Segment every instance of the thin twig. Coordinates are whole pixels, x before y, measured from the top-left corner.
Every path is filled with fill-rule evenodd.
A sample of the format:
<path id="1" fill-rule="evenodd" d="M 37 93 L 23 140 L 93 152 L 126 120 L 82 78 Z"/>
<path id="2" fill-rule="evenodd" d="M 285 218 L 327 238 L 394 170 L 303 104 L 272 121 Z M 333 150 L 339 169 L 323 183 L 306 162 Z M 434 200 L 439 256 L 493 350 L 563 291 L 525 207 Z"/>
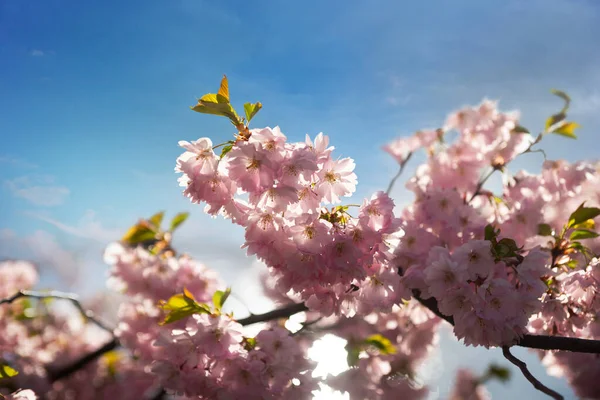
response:
<path id="1" fill-rule="evenodd" d="M 516 357 L 510 352 L 510 348 L 508 346 L 504 346 L 502 349 L 503 354 L 506 359 L 519 368 L 528 381 L 538 390 L 553 398 L 557 400 L 564 400 L 564 397 L 558 393 L 542 384 L 541 382 L 534 377 L 528 369 L 526 363 L 522 361 Z"/>
<path id="2" fill-rule="evenodd" d="M 399 171 L 397 173 L 392 179 L 390 182 L 386 191 L 386 194 L 389 195 L 396 181 L 402 174 L 404 170 L 406 165 L 412 156 L 414 152 L 409 152 L 406 158 L 400 165 Z"/>
<path id="3" fill-rule="evenodd" d="M 476 197 L 479 195 L 481 190 L 483 186 L 492 175 L 497 169 L 496 168 L 492 168 L 482 179 L 480 179 L 473 194 L 467 202 L 467 204 L 471 202 Z"/>
<path id="4" fill-rule="evenodd" d="M 265 322 L 276 319 L 285 318 L 300 312 L 307 311 L 308 309 L 304 303 L 294 303 L 278 309 L 273 310 L 269 312 L 262 314 L 255 314 L 245 318 L 237 320 L 238 323 L 244 326 L 254 324 L 254 323 Z"/>
<path id="5" fill-rule="evenodd" d="M 98 319 L 92 311 L 84 309 L 76 294 L 57 291 L 51 291 L 45 292 L 41 291 L 21 290 L 10 297 L 0 300 L 0 304 L 9 304 L 21 298 L 26 298 L 45 299 L 52 298 L 66 300 L 70 301 L 77 309 L 85 320 L 93 323 L 102 329 L 110 333 L 113 339 L 96 350 L 83 356 L 60 369 L 47 371 L 49 379 L 52 382 L 62 379 L 84 367 L 104 354 L 115 349 L 119 346 L 119 342 L 114 335 L 113 330 L 104 323 Z"/>
<path id="6" fill-rule="evenodd" d="M 99 320 L 91 310 L 85 310 L 79 300 L 78 296 L 72 293 L 69 293 L 57 291 L 49 291 L 47 292 L 41 291 L 21 290 L 8 298 L 0 300 L 0 304 L 11 303 L 20 298 L 27 298 L 44 299 L 51 298 L 67 300 L 71 302 L 85 319 L 92 322 L 102 329 L 112 334 L 113 330 L 106 325 L 106 324 Z"/>

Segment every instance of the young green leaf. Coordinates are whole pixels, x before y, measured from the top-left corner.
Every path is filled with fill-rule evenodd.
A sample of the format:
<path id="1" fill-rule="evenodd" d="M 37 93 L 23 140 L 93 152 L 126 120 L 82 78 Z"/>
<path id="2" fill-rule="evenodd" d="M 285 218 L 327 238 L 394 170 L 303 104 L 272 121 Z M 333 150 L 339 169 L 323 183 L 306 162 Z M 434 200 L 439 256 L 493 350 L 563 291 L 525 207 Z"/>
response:
<path id="1" fill-rule="evenodd" d="M 553 130 L 552 133 L 575 139 L 577 139 L 577 137 L 574 132 L 575 130 L 576 129 L 580 127 L 580 125 L 574 122 L 565 122 Z"/>
<path id="2" fill-rule="evenodd" d="M 489 366 L 487 374 L 491 377 L 495 378 L 502 382 L 507 382 L 510 378 L 510 370 L 504 367 L 499 366 L 494 364 L 493 364 Z"/>
<path id="3" fill-rule="evenodd" d="M 225 302 L 229 296 L 231 292 L 231 288 L 227 288 L 224 292 L 219 290 L 214 293 L 213 298 L 213 303 L 216 310 L 219 311 L 221 310 Z"/>
<path id="4" fill-rule="evenodd" d="M 0 379 L 9 378 L 16 376 L 19 372 L 10 366 L 6 364 L 1 364 L 0 362 Z"/>
<path id="5" fill-rule="evenodd" d="M 161 224 L 164 216 L 164 210 L 153 215 L 149 220 L 153 225 L 156 229 L 160 229 Z"/>
<path id="6" fill-rule="evenodd" d="M 217 95 L 222 97 L 228 102 L 230 102 L 230 100 L 228 82 L 226 75 L 224 75 L 221 81 L 219 90 Z"/>
<path id="7" fill-rule="evenodd" d="M 256 339 L 254 338 L 248 337 L 244 337 L 242 341 L 242 345 L 245 349 L 249 351 L 253 350 L 256 346 Z"/>
<path id="8" fill-rule="evenodd" d="M 254 116 L 259 112 L 263 105 L 259 102 L 256 103 L 245 103 L 244 106 L 245 113 L 247 122 L 249 123 Z"/>
<path id="9" fill-rule="evenodd" d="M 595 222 L 593 219 L 589 219 L 581 223 L 574 225 L 573 228 L 577 229 L 581 229 L 594 230 L 595 228 Z"/>
<path id="10" fill-rule="evenodd" d="M 546 120 L 545 129 L 547 132 L 553 126 L 558 123 L 565 120 L 566 119 L 566 115 L 563 111 L 559 113 L 555 114 L 550 117 Z"/>
<path id="11" fill-rule="evenodd" d="M 157 233 L 147 222 L 143 221 L 131 227 L 122 238 L 121 240 L 126 243 L 132 245 L 138 244 L 147 241 L 155 239 Z"/>
<path id="12" fill-rule="evenodd" d="M 183 212 L 176 214 L 171 221 L 170 226 L 170 231 L 172 232 L 182 224 L 189 217 L 189 213 L 187 212 Z"/>
<path id="13" fill-rule="evenodd" d="M 358 362 L 361 350 L 360 347 L 356 346 L 351 346 L 347 345 L 346 347 L 347 353 L 347 362 L 348 366 L 352 367 L 356 365 Z"/>
<path id="14" fill-rule="evenodd" d="M 569 96 L 564 92 L 556 89 L 551 89 L 551 93 L 559 97 L 564 100 L 565 104 L 562 109 L 562 113 L 566 113 L 570 105 L 571 100 Z"/>
<path id="15" fill-rule="evenodd" d="M 538 225 L 538 235 L 543 236 L 553 236 L 553 232 L 554 234 L 552 227 L 548 224 L 543 223 Z"/>
<path id="16" fill-rule="evenodd" d="M 577 229 L 572 232 L 569 238 L 572 241 L 584 239 L 596 238 L 600 235 L 596 232 L 584 229 Z"/>
<path id="17" fill-rule="evenodd" d="M 522 126 L 521 125 L 517 125 L 511 132 L 511 133 L 520 134 L 526 134 L 530 133 L 529 130 Z"/>
<path id="18" fill-rule="evenodd" d="M 600 209 L 593 207 L 584 207 L 584 203 L 583 203 L 570 215 L 568 225 L 567 227 L 570 228 L 578 224 L 585 222 L 590 219 L 593 219 L 599 215 L 600 215 Z"/>
<path id="19" fill-rule="evenodd" d="M 496 230 L 493 225 L 489 224 L 485 226 L 484 235 L 484 239 L 488 241 L 493 241 L 497 236 L 499 234 L 499 230 Z"/>
<path id="20" fill-rule="evenodd" d="M 233 146 L 233 144 L 230 144 L 223 146 L 220 157 L 221 159 L 228 153 L 232 150 Z"/>
<path id="21" fill-rule="evenodd" d="M 108 372 L 109 376 L 115 377 L 117 373 L 117 367 L 119 362 L 122 358 L 121 352 L 113 350 L 108 352 L 103 355 L 102 360 L 106 367 Z"/>
<path id="22" fill-rule="evenodd" d="M 380 334 L 374 334 L 365 339 L 365 344 L 370 345 L 375 347 L 379 350 L 381 354 L 396 354 L 396 348 L 392 344 L 390 340 Z"/>
<path id="23" fill-rule="evenodd" d="M 159 325 L 165 325 L 177 321 L 195 314 L 200 314 L 205 313 L 210 314 L 211 312 L 207 305 L 198 303 L 191 297 L 189 297 L 185 292 L 182 294 L 177 294 L 173 296 L 166 301 L 161 301 L 158 306 L 168 313 L 167 314 L 163 321 L 159 322 Z"/>

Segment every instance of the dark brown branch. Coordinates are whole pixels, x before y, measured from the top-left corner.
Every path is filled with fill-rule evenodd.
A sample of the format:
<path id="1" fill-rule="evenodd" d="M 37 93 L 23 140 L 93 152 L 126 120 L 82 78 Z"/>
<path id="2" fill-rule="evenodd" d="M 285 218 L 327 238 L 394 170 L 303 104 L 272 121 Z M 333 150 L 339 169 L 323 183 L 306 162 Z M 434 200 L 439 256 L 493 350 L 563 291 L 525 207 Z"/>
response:
<path id="1" fill-rule="evenodd" d="M 93 323 L 102 329 L 108 332 L 113 336 L 112 340 L 96 350 L 83 356 L 64 367 L 56 370 L 47 370 L 49 380 L 53 382 L 64 378 L 84 367 L 104 354 L 115 349 L 119 346 L 118 340 L 114 336 L 113 330 L 97 318 L 91 310 L 85 310 L 79 300 L 78 296 L 74 294 L 56 291 L 40 292 L 42 291 L 21 290 L 8 298 L 0 300 L 0 304 L 8 304 L 13 302 L 20 298 L 27 298 L 44 299 L 51 298 L 67 300 L 71 302 L 78 310 L 85 320 Z"/>
<path id="2" fill-rule="evenodd" d="M 56 370 L 49 370 L 47 371 L 50 382 L 54 382 L 67 377 L 73 373 L 83 368 L 103 355 L 115 349 L 119 346 L 119 342 L 115 337 L 112 340 L 96 350 L 87 354 L 64 367 Z"/>
<path id="3" fill-rule="evenodd" d="M 525 334 L 515 345 L 517 346 L 542 350 L 557 350 L 583 353 L 600 354 L 600 340 L 595 340 L 556 336 L 539 335 Z M 444 315 L 438 310 L 437 301 L 433 298 L 426 299 L 419 298 L 419 291 L 413 291 L 413 297 L 439 317 L 454 325 L 453 317 Z"/>
<path id="4" fill-rule="evenodd" d="M 78 310 L 83 317 L 88 321 L 92 322 L 102 329 L 112 334 L 113 330 L 97 318 L 91 310 L 85 310 L 79 300 L 78 296 L 74 294 L 57 291 L 50 291 L 46 292 L 26 290 L 21 290 L 8 298 L 0 300 L 0 304 L 11 303 L 20 298 L 27 298 L 44 299 L 51 298 L 67 300 L 71 302 Z"/>
<path id="5" fill-rule="evenodd" d="M 294 303 L 278 309 L 273 310 L 269 312 L 262 314 L 251 315 L 245 318 L 237 320 L 238 323 L 244 326 L 254 324 L 254 323 L 265 322 L 272 320 L 283 318 L 287 318 L 297 313 L 309 310 L 304 303 Z"/>
<path id="6" fill-rule="evenodd" d="M 526 378 L 536 389 L 557 400 L 564 400 L 564 397 L 558 393 L 542 384 L 541 382 L 534 377 L 528 369 L 526 363 L 522 361 L 516 357 L 510 352 L 510 348 L 505 345 L 502 349 L 504 357 L 508 360 L 513 364 L 518 367 Z"/>

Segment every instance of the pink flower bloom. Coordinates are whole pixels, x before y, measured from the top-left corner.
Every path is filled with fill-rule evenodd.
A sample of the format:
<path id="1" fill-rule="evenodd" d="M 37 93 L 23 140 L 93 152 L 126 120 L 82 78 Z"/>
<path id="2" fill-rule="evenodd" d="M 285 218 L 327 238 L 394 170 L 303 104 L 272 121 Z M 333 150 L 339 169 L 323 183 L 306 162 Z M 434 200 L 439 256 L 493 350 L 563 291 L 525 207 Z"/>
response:
<path id="1" fill-rule="evenodd" d="M 473 240 L 456 249 L 453 253 L 453 259 L 467 269 L 470 279 L 474 281 L 477 277 L 485 279 L 493 270 L 495 263 L 494 259 L 491 253 L 491 244 L 489 241 L 481 240 Z"/>
<path id="2" fill-rule="evenodd" d="M 340 203 L 340 196 L 348 196 L 354 192 L 357 182 L 357 178 L 353 171 L 355 167 L 354 161 L 349 158 L 345 158 L 338 161 L 334 161 L 330 160 L 326 161 L 319 173 L 319 181 L 317 184 L 317 191 L 323 198 L 326 203 Z"/>
<path id="3" fill-rule="evenodd" d="M 467 271 L 467 266 L 459 263 L 453 260 L 448 250 L 441 247 L 433 247 L 430 251 L 425 272 L 425 281 L 428 286 L 428 290 L 436 299 L 440 300 L 447 296 L 447 294 L 458 287 L 461 283 L 466 282 L 468 276 Z"/>
<path id="4" fill-rule="evenodd" d="M 256 143 L 251 143 L 241 142 L 235 146 L 227 155 L 229 162 L 227 166 L 228 173 L 228 177 L 236 182 L 244 190 L 251 193 L 260 191 L 272 186 L 274 181 L 274 166 L 268 154 Z"/>
<path id="5" fill-rule="evenodd" d="M 19 390 L 9 395 L 3 397 L 7 400 L 37 400 L 38 398 L 35 393 L 31 390 L 27 389 L 28 390 Z"/>

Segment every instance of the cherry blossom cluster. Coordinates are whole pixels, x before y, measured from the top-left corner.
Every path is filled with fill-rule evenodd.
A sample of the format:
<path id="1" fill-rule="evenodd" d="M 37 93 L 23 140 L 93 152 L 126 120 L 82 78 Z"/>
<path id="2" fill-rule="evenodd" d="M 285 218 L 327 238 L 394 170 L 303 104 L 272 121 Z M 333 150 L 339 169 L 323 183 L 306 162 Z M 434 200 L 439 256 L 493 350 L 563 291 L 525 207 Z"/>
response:
<path id="1" fill-rule="evenodd" d="M 517 264 L 507 265 L 507 261 L 497 261 L 497 257 L 492 252 L 492 242 L 485 240 L 473 240 L 456 248 L 452 253 L 445 247 L 433 247 L 426 262 L 427 267 L 423 270 L 425 287 L 421 293 L 426 299 L 428 294 L 436 298 L 439 309 L 443 314 L 454 317 L 454 333 L 468 345 L 476 345 L 493 346 L 514 344 L 526 331 L 526 326 L 531 315 L 540 309 L 541 304 L 539 299 L 547 288 L 541 278 L 547 272 L 548 254 L 538 249 L 533 249 Z"/>
<path id="2" fill-rule="evenodd" d="M 440 320 L 414 300 L 401 308 L 395 307 L 391 313 L 375 313 L 340 321 L 332 332 L 348 341 L 349 363 L 351 368 L 340 374 L 327 379 L 327 384 L 337 390 L 350 393 L 350 399 L 396 399 L 401 392 L 403 399 L 425 399 L 428 394 L 428 389 L 419 378 L 418 368 L 437 342 L 437 327 Z"/>
<path id="3" fill-rule="evenodd" d="M 155 344 L 160 349 L 151 370 L 159 376 L 164 387 L 177 394 L 204 399 L 231 398 L 257 399 L 274 398 L 307 399 L 312 397 L 311 392 L 317 388 L 316 381 L 310 374 L 311 365 L 304 356 L 304 351 L 285 329 L 279 327 L 268 330 L 262 330 L 252 341 L 244 337 L 242 327 L 228 316 L 224 315 L 217 316 L 202 314 L 188 319 L 184 329 L 173 329 L 168 337 L 164 337 Z"/>
<path id="4" fill-rule="evenodd" d="M 160 384 L 171 393 L 197 399 L 232 398 L 262 399 L 267 398 L 310 398 L 312 391 L 318 387 L 310 374 L 311 365 L 305 357 L 305 351 L 287 330 L 277 327 L 260 331 L 255 338 L 243 336 L 243 327 L 229 315 L 218 312 L 196 314 L 168 325 L 159 324 L 164 317 L 158 301 L 168 299 L 177 293 L 184 292 L 200 304 L 211 302 L 219 284 L 216 274 L 187 255 L 178 256 L 167 254 L 154 255 L 142 246 L 133 247 L 115 243 L 108 247 L 105 256 L 106 262 L 112 265 L 110 282 L 112 287 L 123 290 L 129 297 L 119 310 L 120 321 L 116 333 L 120 340 L 136 356 L 151 366 L 152 373 L 157 376 Z"/>
<path id="5" fill-rule="evenodd" d="M 393 266 L 389 264 L 387 237 L 397 231 L 398 221 L 393 214 L 394 201 L 380 191 L 358 206 L 358 217 L 352 217 L 348 206 L 338 206 L 328 209 L 326 205 L 339 203 L 341 198 L 354 192 L 357 181 L 354 172 L 354 162 L 348 158 L 334 160 L 328 138 L 320 133 L 313 142 L 308 136 L 304 142 L 290 143 L 277 127 L 250 130 L 247 135 L 231 144 L 221 157 L 215 155 L 211 139 L 202 138 L 194 142 L 179 142 L 186 151 L 178 158 L 176 171 L 184 174 L 178 180 L 193 203 L 206 202 L 205 212 L 214 215 L 220 213 L 245 228 L 245 246 L 249 255 L 255 255 L 266 264 L 277 278 L 277 288 L 283 293 L 291 291 L 300 295 L 310 309 L 329 315 L 336 313 L 351 315 L 358 310 L 368 312 L 375 308 L 388 309 L 398 301 L 398 279 Z"/>

